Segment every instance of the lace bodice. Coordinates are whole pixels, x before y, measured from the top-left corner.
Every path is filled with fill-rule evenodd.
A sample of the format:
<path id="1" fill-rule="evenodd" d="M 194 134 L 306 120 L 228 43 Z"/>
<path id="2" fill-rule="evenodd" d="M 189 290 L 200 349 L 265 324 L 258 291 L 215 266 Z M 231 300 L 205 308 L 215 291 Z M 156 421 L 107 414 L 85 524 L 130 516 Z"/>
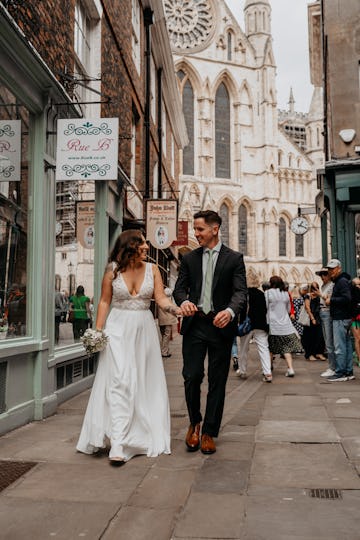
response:
<path id="1" fill-rule="evenodd" d="M 146 310 L 150 308 L 150 302 L 153 297 L 154 283 L 152 267 L 152 263 L 146 263 L 145 273 L 143 282 L 137 295 L 131 295 L 121 273 L 119 273 L 112 283 L 113 292 L 112 303 L 112 307 L 125 310 Z"/>

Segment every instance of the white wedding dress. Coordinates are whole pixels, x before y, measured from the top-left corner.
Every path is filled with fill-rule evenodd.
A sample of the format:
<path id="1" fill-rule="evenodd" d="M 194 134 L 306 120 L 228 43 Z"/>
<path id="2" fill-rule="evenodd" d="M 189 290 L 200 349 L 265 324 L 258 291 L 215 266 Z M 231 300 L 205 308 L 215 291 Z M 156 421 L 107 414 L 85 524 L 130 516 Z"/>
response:
<path id="1" fill-rule="evenodd" d="M 105 331 L 109 338 L 107 346 L 99 355 L 98 366 L 76 450 L 90 454 L 106 446 L 106 436 L 111 442 L 110 458 L 121 457 L 126 461 L 138 454 L 145 454 L 149 457 L 157 456 L 162 453 L 170 454 L 170 415 L 168 395 L 157 329 L 153 316 L 149 308 L 154 289 L 154 281 L 151 263 L 146 263 L 145 276 L 139 292 L 135 297 L 130 294 L 121 273 L 112 281 L 113 293 L 111 310 L 106 322 Z"/>

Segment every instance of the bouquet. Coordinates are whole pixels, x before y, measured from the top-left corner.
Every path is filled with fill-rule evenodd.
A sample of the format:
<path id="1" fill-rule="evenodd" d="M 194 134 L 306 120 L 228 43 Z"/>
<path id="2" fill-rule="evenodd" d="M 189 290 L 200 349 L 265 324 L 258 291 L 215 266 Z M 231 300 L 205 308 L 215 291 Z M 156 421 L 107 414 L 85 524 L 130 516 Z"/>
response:
<path id="1" fill-rule="evenodd" d="M 84 333 L 82 337 L 80 338 L 87 353 L 89 355 L 102 351 L 106 346 L 108 342 L 109 338 L 104 332 L 103 330 L 100 331 L 92 329 L 87 329 Z"/>

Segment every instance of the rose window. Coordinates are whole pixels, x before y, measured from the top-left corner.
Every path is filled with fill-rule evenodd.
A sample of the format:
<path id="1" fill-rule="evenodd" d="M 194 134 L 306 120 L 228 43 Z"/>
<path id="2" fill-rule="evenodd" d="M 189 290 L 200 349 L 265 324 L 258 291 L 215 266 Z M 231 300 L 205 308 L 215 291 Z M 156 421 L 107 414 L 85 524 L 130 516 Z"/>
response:
<path id="1" fill-rule="evenodd" d="M 192 49 L 202 45 L 208 38 L 212 29 L 212 17 L 210 0 L 164 0 L 164 4 L 167 21 L 167 25 L 173 49 Z"/>

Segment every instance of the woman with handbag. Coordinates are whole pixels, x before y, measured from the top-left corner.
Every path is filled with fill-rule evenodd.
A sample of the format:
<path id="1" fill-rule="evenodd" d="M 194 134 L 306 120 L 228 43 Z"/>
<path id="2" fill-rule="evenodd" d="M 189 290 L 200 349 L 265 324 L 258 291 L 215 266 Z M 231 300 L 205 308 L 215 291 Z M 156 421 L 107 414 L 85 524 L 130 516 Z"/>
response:
<path id="1" fill-rule="evenodd" d="M 239 368 L 236 372 L 241 379 L 246 379 L 247 361 L 250 341 L 253 340 L 257 348 L 262 368 L 264 382 L 272 382 L 271 363 L 268 341 L 268 324 L 266 318 L 266 304 L 264 294 L 260 287 L 260 280 L 256 275 L 247 273 L 248 297 L 248 308 L 247 315 L 251 322 L 251 329 L 247 334 L 240 336 L 239 359 Z"/>
<path id="2" fill-rule="evenodd" d="M 283 355 L 287 363 L 288 368 L 285 374 L 288 377 L 292 377 L 296 374 L 293 368 L 292 354 L 301 349 L 300 341 L 293 326 L 289 315 L 291 306 L 289 295 L 285 288 L 284 282 L 280 276 L 271 276 L 270 283 L 271 288 L 265 292 L 265 296 L 267 309 L 267 317 L 269 325 L 269 348 L 272 355 L 278 354 Z"/>
<path id="3" fill-rule="evenodd" d="M 309 293 L 304 296 L 304 308 L 308 316 L 308 320 L 304 327 L 302 338 L 302 343 L 305 353 L 305 359 L 309 361 L 321 360 L 325 362 L 326 358 L 323 353 L 324 353 L 325 345 L 322 331 L 320 315 L 320 307 L 319 286 L 317 282 L 312 282 L 309 289 Z"/>

